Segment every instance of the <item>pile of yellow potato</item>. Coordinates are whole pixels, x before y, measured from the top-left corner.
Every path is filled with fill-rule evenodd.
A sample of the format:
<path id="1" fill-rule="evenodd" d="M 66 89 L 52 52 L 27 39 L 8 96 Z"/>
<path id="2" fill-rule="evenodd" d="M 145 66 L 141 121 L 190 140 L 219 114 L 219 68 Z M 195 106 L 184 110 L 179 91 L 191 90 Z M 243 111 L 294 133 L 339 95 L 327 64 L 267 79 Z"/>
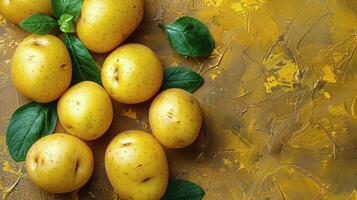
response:
<path id="1" fill-rule="evenodd" d="M 31 35 L 24 39 L 15 51 L 12 61 L 11 76 L 14 85 L 20 93 L 36 102 L 45 103 L 54 101 L 58 99 L 57 111 L 60 122 L 68 134 L 56 133 L 42 138 L 35 143 L 28 152 L 26 159 L 26 169 L 29 176 L 36 185 L 46 191 L 54 193 L 64 193 L 76 190 L 83 186 L 91 177 L 94 166 L 94 158 L 91 150 L 84 141 L 95 140 L 102 136 L 109 128 L 113 119 L 113 112 L 112 99 L 125 104 L 136 104 L 150 100 L 159 92 L 163 79 L 163 67 L 160 60 L 150 48 L 140 44 L 127 44 L 119 46 L 137 27 L 143 18 L 144 5 L 143 0 L 129 0 L 117 2 L 110 0 L 84 0 L 81 14 L 76 25 L 77 34 L 86 47 L 92 51 L 101 53 L 112 51 L 105 61 L 102 67 L 101 76 L 103 87 L 94 82 L 86 81 L 70 86 L 72 74 L 72 65 L 69 53 L 61 40 L 53 35 Z M 105 156 L 105 168 L 110 181 L 115 191 L 124 199 L 160 199 L 165 192 L 169 180 L 168 164 L 163 147 L 176 149 L 186 147 L 195 141 L 199 133 L 202 122 L 202 113 L 198 102 L 190 93 L 180 89 L 168 89 L 157 95 L 152 102 L 149 113 L 149 120 L 153 135 L 137 130 L 129 130 L 119 134 L 112 140 L 107 148 Z M 50 0 L 39 0 L 32 4 L 22 0 L 18 0 L 10 5 L 4 5 L 6 1 L 1 1 L 0 10 L 3 15 L 12 22 L 17 23 L 32 14 L 40 12 L 50 13 Z"/>

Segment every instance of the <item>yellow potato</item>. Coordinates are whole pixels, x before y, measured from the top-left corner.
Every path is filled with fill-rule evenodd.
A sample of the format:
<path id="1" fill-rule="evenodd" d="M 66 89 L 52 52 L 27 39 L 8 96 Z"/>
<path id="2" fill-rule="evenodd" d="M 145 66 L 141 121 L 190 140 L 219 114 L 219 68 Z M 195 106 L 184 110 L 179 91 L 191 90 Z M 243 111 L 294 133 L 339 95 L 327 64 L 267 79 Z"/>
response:
<path id="1" fill-rule="evenodd" d="M 1 0 L 0 3 L 0 14 L 6 19 L 14 23 L 19 24 L 20 22 L 34 14 L 38 13 L 42 13 L 46 14 L 51 15 L 51 0 Z"/>
<path id="2" fill-rule="evenodd" d="M 43 103 L 54 101 L 62 95 L 70 85 L 72 74 L 72 66 L 69 54 L 65 46 L 61 40 L 55 36 L 49 35 L 39 36 L 41 35 L 30 35 L 23 40 L 16 50 L 12 59 L 11 74 L 11 78 L 14 85 L 19 92 L 24 95 L 35 101 Z"/>
<path id="3" fill-rule="evenodd" d="M 158 95 L 151 104 L 149 112 L 149 119 L 151 128 L 154 135 L 162 145 L 168 148 L 182 148 L 191 144 L 195 141 L 199 134 L 202 122 L 202 113 L 198 101 L 189 93 L 180 89 L 168 89 Z"/>
<path id="4" fill-rule="evenodd" d="M 137 27 L 140 23 L 143 17 L 144 7 L 144 0 L 123 0 L 119 1 L 107 0 L 84 0 L 80 17 L 78 21 L 76 29 L 79 37 L 86 47 L 92 51 L 100 53 L 108 52 L 119 46 Z"/>
<path id="5" fill-rule="evenodd" d="M 120 47 L 110 54 L 105 61 L 102 70 L 101 76 L 104 87 L 111 96 L 116 100 L 122 103 L 129 104 L 134 104 L 143 102 L 148 100 L 157 93 L 161 86 L 163 78 L 163 68 L 159 59 L 152 50 L 145 46 L 140 44 L 128 44 Z"/>
<path id="6" fill-rule="evenodd" d="M 120 199 L 143 200 L 159 200 L 163 195 L 166 189 L 168 182 L 168 165 L 164 150 L 158 142 L 149 134 L 142 131 L 134 130 L 121 133 L 114 138 L 110 143 L 106 151 L 105 158 L 105 168 L 110 181 L 115 190 L 119 195 Z"/>
<path id="7" fill-rule="evenodd" d="M 94 162 L 93 154 L 90 148 L 81 140 L 73 136 L 61 133 L 57 133 L 42 138 L 35 143 L 30 149 L 27 155 L 25 165 L 28 175 L 35 185 L 48 192 L 55 193 L 67 193 L 78 189 L 84 185 L 90 178 L 93 172 Z"/>
<path id="8" fill-rule="evenodd" d="M 58 103 L 57 109 L 59 120 L 66 131 L 70 134 L 85 140 L 95 140 L 104 134 L 110 126 L 113 118 L 113 109 L 110 97 L 102 87 L 94 82 L 84 81 L 70 88 L 60 99 Z"/>

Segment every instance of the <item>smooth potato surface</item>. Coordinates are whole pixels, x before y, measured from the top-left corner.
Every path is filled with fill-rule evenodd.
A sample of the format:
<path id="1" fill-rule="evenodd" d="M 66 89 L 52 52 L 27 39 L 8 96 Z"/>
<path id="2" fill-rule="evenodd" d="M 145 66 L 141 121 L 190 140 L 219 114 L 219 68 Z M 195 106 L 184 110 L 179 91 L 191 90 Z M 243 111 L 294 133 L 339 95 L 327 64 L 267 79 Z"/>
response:
<path id="1" fill-rule="evenodd" d="M 93 153 L 85 143 L 79 139 L 73 136 L 67 134 L 57 133 L 42 138 L 35 143 L 30 149 L 27 155 L 25 165 L 28 175 L 35 185 L 48 192 L 55 193 L 67 193 L 78 189 L 84 185 L 89 179 L 93 173 L 94 163 Z"/>
<path id="2" fill-rule="evenodd" d="M 191 144 L 195 141 L 199 134 L 202 122 L 202 113 L 198 101 L 189 93 L 180 89 L 168 89 L 159 94 L 152 103 L 149 112 L 149 117 L 150 125 L 154 135 L 162 145 L 168 148 L 182 148 Z"/>
<path id="3" fill-rule="evenodd" d="M 14 23 L 19 24 L 20 22 L 34 14 L 38 13 L 42 13 L 46 14 L 51 15 L 51 0 L 1 0 L 0 3 L 0 14 L 6 19 Z"/>
<path id="4" fill-rule="evenodd" d="M 70 134 L 85 140 L 95 140 L 104 134 L 110 126 L 113 118 L 113 109 L 110 97 L 102 87 L 94 82 L 86 81 L 79 83 L 69 89 L 60 99 L 58 103 L 57 110 L 59 119 L 65 130 Z"/>
<path id="5" fill-rule="evenodd" d="M 79 37 L 86 47 L 92 51 L 100 53 L 108 52 L 119 46 L 137 27 L 140 23 L 143 17 L 144 9 L 144 0 L 122 0 L 118 1 L 110 0 L 84 0 L 83 3 L 80 17 L 78 21 L 76 29 Z"/>
<path id="6" fill-rule="evenodd" d="M 41 35 L 30 35 L 23 40 L 17 48 L 12 58 L 11 73 L 11 79 L 17 90 L 22 94 L 37 102 L 44 103 L 54 101 L 62 95 L 70 85 L 72 74 L 72 65 L 70 56 L 65 46 L 61 40 L 55 36 L 49 35 L 39 36 Z"/>
<path id="7" fill-rule="evenodd" d="M 142 200 L 159 200 L 163 195 L 166 189 L 168 182 L 168 165 L 164 150 L 158 142 L 151 135 L 141 131 L 135 130 L 131 131 L 127 131 L 119 134 L 111 141 L 106 151 L 105 158 L 105 168 L 110 181 L 115 190 L 121 199 Z"/>
<path id="8" fill-rule="evenodd" d="M 141 44 L 126 44 L 113 51 L 107 58 L 103 64 L 101 78 L 102 78 L 103 86 L 114 99 L 122 103 L 129 104 L 133 104 L 145 102 L 154 96 L 159 90 L 161 86 L 163 78 L 163 68 L 159 59 L 151 49 Z"/>

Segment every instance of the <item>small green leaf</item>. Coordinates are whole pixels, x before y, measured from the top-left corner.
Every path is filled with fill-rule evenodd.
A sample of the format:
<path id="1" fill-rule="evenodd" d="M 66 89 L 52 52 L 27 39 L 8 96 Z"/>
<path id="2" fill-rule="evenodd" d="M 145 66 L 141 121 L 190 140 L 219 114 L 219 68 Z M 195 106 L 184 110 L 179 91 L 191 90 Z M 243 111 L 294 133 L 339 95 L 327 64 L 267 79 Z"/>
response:
<path id="1" fill-rule="evenodd" d="M 205 25 L 197 19 L 190 17 L 185 16 L 180 18 L 176 21 L 170 25 L 158 24 L 166 33 L 168 39 L 172 48 L 178 53 L 182 55 L 193 57 L 205 57 L 210 55 L 213 50 L 215 46 L 213 39 L 209 31 Z"/>
<path id="2" fill-rule="evenodd" d="M 205 194 L 204 190 L 199 186 L 198 185 L 188 181 L 184 180 L 170 180 L 166 191 L 162 199 L 163 200 L 202 200 Z"/>
<path id="3" fill-rule="evenodd" d="M 45 14 L 38 13 L 40 14 L 35 14 L 24 20 L 19 24 L 23 29 L 31 33 L 36 34 L 44 35 L 50 33 L 53 29 L 57 27 L 57 23 L 55 19 Z"/>
<path id="4" fill-rule="evenodd" d="M 74 84 L 78 83 L 82 81 L 92 81 L 97 83 L 101 85 L 101 81 L 100 70 L 89 52 L 86 48 L 77 37 L 73 36 L 75 35 L 65 33 L 64 36 L 64 42 L 70 54 L 72 62 L 73 68 L 72 84 Z"/>
<path id="5" fill-rule="evenodd" d="M 34 102 L 31 102 L 22 106 L 14 112 L 11 119 L 6 131 L 6 143 L 10 153 L 11 157 L 17 162 L 26 160 L 25 159 L 28 151 L 33 144 L 40 138 L 54 132 L 57 122 L 56 103 L 42 104 Z"/>
<path id="6" fill-rule="evenodd" d="M 171 67 L 164 70 L 164 78 L 162 88 L 163 90 L 171 88 L 180 88 L 192 93 L 198 89 L 204 82 L 204 79 L 197 73 L 188 68 L 182 67 Z"/>
<path id="7" fill-rule="evenodd" d="M 66 14 L 62 14 L 60 18 L 60 20 L 58 20 L 58 23 L 60 27 L 60 30 L 65 33 L 73 33 L 75 32 L 74 17 L 72 15 Z"/>
<path id="8" fill-rule="evenodd" d="M 79 16 L 81 9 L 82 4 L 82 0 L 52 0 L 52 11 L 54 16 L 58 19 L 64 14 L 68 14 L 72 16 L 73 16 L 74 21 Z"/>

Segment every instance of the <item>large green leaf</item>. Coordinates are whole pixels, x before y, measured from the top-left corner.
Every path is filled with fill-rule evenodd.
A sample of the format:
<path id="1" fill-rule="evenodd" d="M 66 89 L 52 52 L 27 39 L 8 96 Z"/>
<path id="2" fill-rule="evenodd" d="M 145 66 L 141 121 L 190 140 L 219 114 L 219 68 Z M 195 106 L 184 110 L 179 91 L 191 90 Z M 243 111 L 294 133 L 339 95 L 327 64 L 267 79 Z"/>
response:
<path id="1" fill-rule="evenodd" d="M 72 84 L 74 84 L 78 83 L 82 81 L 92 81 L 97 83 L 101 85 L 101 81 L 100 70 L 89 52 L 79 39 L 75 36 L 74 35 L 65 33 L 64 36 L 64 41 L 67 48 L 70 54 L 72 62 L 73 69 Z"/>
<path id="2" fill-rule="evenodd" d="M 195 57 L 205 57 L 210 55 L 213 50 L 215 46 L 213 39 L 208 29 L 203 23 L 198 20 L 194 18 L 185 16 L 180 18 L 173 23 L 169 25 L 159 24 L 159 25 L 166 33 L 168 39 L 172 48 L 178 53 L 186 56 Z"/>
<path id="3" fill-rule="evenodd" d="M 165 69 L 164 76 L 164 78 L 162 88 L 163 90 L 171 88 L 180 88 L 192 93 L 198 89 L 204 82 L 204 79 L 197 73 L 188 68 L 182 67 L 172 67 Z"/>
<path id="4" fill-rule="evenodd" d="M 53 29 L 57 27 L 57 21 L 53 18 L 45 14 L 35 14 L 22 21 L 19 25 L 25 30 L 31 33 L 36 34 L 44 35 L 50 33 Z"/>
<path id="5" fill-rule="evenodd" d="M 26 160 L 25 159 L 28 151 L 33 144 L 40 138 L 53 132 L 55 129 L 57 122 L 56 103 L 42 104 L 34 102 L 29 103 L 24 105 L 17 109 L 13 114 L 9 124 L 6 131 L 6 143 L 11 156 L 17 162 Z"/>

